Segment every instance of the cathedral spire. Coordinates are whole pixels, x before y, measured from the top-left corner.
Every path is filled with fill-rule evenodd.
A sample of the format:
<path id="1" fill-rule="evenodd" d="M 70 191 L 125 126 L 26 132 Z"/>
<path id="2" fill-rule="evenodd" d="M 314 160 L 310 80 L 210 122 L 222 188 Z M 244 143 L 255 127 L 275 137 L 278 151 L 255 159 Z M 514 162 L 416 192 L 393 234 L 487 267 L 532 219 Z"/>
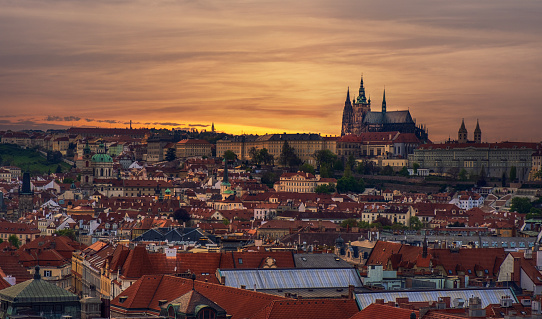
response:
<path id="1" fill-rule="evenodd" d="M 382 106 L 382 113 L 386 113 L 386 103 L 385 88 L 384 89 L 383 97 Z"/>
<path id="2" fill-rule="evenodd" d="M 350 99 L 349 88 L 349 86 L 347 90 L 347 95 L 345 103 L 346 106 L 346 103 L 350 103 Z"/>
<path id="3" fill-rule="evenodd" d="M 461 126 L 458 132 L 458 143 L 467 143 L 467 134 L 468 134 L 467 130 L 465 126 L 464 120 L 463 118 Z"/>
<path id="4" fill-rule="evenodd" d="M 347 94 L 343 111 L 343 116 L 342 125 L 341 136 L 352 133 L 352 127 L 353 111 L 352 102 L 350 99 L 349 89 L 348 87 Z"/>
<path id="5" fill-rule="evenodd" d="M 360 83 L 359 94 L 357 98 L 357 103 L 360 104 L 367 104 L 367 100 L 366 98 L 364 86 L 363 81 L 363 75 L 361 75 L 361 79 Z"/>

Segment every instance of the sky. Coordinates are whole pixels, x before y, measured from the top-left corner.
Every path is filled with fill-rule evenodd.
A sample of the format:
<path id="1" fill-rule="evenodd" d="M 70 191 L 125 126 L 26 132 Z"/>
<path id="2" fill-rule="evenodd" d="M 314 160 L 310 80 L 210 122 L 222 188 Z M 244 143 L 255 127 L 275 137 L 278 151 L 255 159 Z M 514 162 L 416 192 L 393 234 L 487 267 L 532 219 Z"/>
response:
<path id="1" fill-rule="evenodd" d="M 367 94 L 372 98 L 372 111 L 380 111 L 382 94 L 385 87 L 388 111 L 409 109 L 416 122 L 427 126 L 431 140 L 437 142 L 456 137 L 463 117 L 471 139 L 479 118 L 483 141 L 542 141 L 542 1 L 473 0 L 333 0 L 94 0 L 0 0 L 0 130 L 43 129 L 77 126 L 100 127 L 126 127 L 131 119 L 134 127 L 209 129 L 213 122 L 217 130 L 236 134 L 298 132 L 339 135 L 346 91 L 357 92 L 362 73 Z"/>

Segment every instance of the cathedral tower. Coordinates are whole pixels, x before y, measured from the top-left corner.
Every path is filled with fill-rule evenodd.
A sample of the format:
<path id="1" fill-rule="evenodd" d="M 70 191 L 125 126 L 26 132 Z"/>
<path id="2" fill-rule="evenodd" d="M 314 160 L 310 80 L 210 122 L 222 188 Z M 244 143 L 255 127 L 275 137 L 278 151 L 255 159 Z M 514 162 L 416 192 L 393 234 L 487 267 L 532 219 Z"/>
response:
<path id="1" fill-rule="evenodd" d="M 477 143 L 481 143 L 481 135 L 482 135 L 478 120 L 477 119 L 477 124 L 475 129 L 474 132 L 474 142 Z"/>
<path id="2" fill-rule="evenodd" d="M 34 208 L 33 199 L 34 194 L 31 188 L 30 173 L 26 172 L 23 175 L 22 186 L 19 190 L 19 205 L 18 209 L 19 213 L 19 216 L 14 216 L 14 219 L 19 219 L 17 218 L 22 217 L 27 213 L 32 212 Z"/>
<path id="3" fill-rule="evenodd" d="M 354 115 L 349 93 L 349 89 L 348 87 L 347 94 L 347 95 L 343 111 L 342 128 L 341 132 L 341 136 L 354 133 L 352 131 L 353 119 Z"/>
<path id="4" fill-rule="evenodd" d="M 467 135 L 468 133 L 464 123 L 464 119 L 463 118 L 461 126 L 458 132 L 458 143 L 467 143 L 468 139 L 467 140 Z"/>

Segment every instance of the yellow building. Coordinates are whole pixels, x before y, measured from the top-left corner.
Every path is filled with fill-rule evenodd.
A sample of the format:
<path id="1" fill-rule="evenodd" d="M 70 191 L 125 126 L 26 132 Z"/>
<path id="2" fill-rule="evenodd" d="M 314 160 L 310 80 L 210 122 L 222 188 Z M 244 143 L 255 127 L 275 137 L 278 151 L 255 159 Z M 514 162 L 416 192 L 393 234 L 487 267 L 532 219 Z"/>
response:
<path id="1" fill-rule="evenodd" d="M 328 149 L 335 154 L 335 143 L 338 138 L 332 137 L 323 137 L 318 134 L 285 134 L 268 134 L 261 136 L 238 136 L 233 139 L 229 139 L 217 141 L 217 156 L 223 155 L 225 151 L 230 150 L 236 154 L 240 160 L 250 160 L 250 150 L 253 148 L 260 150 L 264 148 L 274 157 L 275 161 L 279 159 L 284 143 L 287 142 L 289 146 L 293 148 L 295 153 L 303 162 L 315 165 L 316 162 L 313 156 L 316 151 Z"/>
<path id="2" fill-rule="evenodd" d="M 323 184 L 335 184 L 337 180 L 329 178 L 321 178 L 312 174 L 299 171 L 300 172 L 294 173 L 286 173 L 282 174 L 279 181 L 274 185 L 274 189 L 278 192 L 288 192 L 309 193 L 313 193 L 316 187 Z"/>
<path id="3" fill-rule="evenodd" d="M 212 145 L 208 141 L 199 139 L 185 139 L 177 142 L 176 147 L 176 154 L 177 158 L 196 157 L 201 157 L 206 156 L 208 157 L 212 155 Z"/>

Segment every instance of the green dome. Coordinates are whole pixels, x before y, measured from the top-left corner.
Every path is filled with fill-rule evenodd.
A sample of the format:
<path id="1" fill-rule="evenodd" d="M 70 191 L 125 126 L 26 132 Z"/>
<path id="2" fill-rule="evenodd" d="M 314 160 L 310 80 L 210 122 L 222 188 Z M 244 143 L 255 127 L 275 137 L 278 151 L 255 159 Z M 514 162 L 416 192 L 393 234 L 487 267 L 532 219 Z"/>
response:
<path id="1" fill-rule="evenodd" d="M 98 154 L 93 155 L 91 159 L 92 162 L 103 163 L 112 163 L 113 161 L 111 157 L 107 154 L 102 154 L 98 153 Z"/>
<path id="2" fill-rule="evenodd" d="M 165 194 L 169 195 L 171 192 L 171 191 L 168 187 L 165 191 Z"/>

